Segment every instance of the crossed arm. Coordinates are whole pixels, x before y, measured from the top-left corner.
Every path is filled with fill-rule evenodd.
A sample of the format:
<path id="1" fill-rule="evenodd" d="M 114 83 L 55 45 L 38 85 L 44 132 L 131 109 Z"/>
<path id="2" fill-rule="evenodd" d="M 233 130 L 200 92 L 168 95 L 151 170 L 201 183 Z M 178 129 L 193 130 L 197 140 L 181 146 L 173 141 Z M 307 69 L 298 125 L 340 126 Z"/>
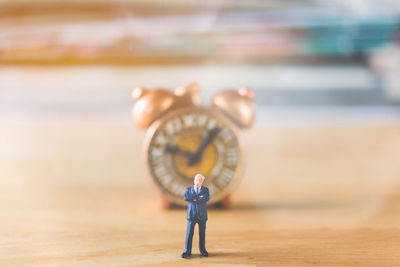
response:
<path id="1" fill-rule="evenodd" d="M 191 193 L 190 190 L 186 190 L 184 197 L 184 200 L 196 203 L 200 203 L 207 202 L 209 199 L 209 193 L 208 188 L 205 193 L 201 194 Z"/>

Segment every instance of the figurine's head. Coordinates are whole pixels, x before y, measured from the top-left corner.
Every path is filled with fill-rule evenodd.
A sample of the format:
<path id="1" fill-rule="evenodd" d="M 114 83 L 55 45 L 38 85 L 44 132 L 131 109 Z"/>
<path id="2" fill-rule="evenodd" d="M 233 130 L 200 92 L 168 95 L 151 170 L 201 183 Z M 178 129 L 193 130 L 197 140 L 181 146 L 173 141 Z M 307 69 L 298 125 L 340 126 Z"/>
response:
<path id="1" fill-rule="evenodd" d="M 205 179 L 205 177 L 201 174 L 196 174 L 194 180 L 194 184 L 198 189 L 201 186 Z"/>

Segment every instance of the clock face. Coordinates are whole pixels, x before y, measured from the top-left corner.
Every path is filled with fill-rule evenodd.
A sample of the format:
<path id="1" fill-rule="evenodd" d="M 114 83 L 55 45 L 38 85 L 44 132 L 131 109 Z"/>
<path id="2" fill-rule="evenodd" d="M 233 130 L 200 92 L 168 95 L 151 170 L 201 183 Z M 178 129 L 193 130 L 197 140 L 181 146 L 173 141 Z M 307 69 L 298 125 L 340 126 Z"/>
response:
<path id="1" fill-rule="evenodd" d="M 238 139 L 233 126 L 225 117 L 219 114 L 216 110 L 200 108 L 191 108 L 174 111 L 159 120 L 152 125 L 147 133 L 145 147 L 147 163 L 152 177 L 167 198 L 176 203 L 184 204 L 183 196 L 187 187 L 192 186 L 195 174 L 200 173 L 205 176 L 204 186 L 209 187 L 210 197 L 209 204 L 219 201 L 228 193 L 237 181 L 241 155 Z"/>

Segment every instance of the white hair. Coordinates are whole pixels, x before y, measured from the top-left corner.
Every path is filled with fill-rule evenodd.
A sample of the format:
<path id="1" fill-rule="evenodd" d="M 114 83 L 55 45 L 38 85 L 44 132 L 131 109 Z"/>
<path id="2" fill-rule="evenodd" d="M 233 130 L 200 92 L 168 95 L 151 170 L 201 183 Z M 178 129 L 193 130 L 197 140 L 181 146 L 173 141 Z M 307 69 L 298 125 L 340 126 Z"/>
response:
<path id="1" fill-rule="evenodd" d="M 205 177 L 201 174 L 196 174 L 194 179 L 198 178 L 202 179 L 203 182 L 205 179 Z"/>

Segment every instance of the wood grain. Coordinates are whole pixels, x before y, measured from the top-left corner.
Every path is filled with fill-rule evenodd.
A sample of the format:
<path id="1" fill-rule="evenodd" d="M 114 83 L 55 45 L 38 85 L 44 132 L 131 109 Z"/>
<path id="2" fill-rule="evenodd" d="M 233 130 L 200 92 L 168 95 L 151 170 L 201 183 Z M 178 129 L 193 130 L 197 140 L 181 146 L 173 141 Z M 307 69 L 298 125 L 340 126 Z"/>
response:
<path id="1" fill-rule="evenodd" d="M 81 120 L 46 121 L 18 124 L 4 121 L 0 125 L 1 138 L 0 165 L 1 174 L 0 187 L 0 266 L 132 266 L 136 265 L 173 266 L 209 265 L 266 266 L 398 266 L 400 259 L 400 127 L 278 127 L 258 128 L 242 134 L 247 155 L 247 165 L 244 179 L 233 197 L 233 209 L 209 211 L 206 240 L 210 258 L 199 258 L 197 228 L 195 232 L 193 256 L 190 260 L 180 259 L 183 250 L 186 227 L 185 210 L 162 210 L 154 187 L 146 175 L 140 153 L 144 133 L 129 125 L 86 120 Z"/>

